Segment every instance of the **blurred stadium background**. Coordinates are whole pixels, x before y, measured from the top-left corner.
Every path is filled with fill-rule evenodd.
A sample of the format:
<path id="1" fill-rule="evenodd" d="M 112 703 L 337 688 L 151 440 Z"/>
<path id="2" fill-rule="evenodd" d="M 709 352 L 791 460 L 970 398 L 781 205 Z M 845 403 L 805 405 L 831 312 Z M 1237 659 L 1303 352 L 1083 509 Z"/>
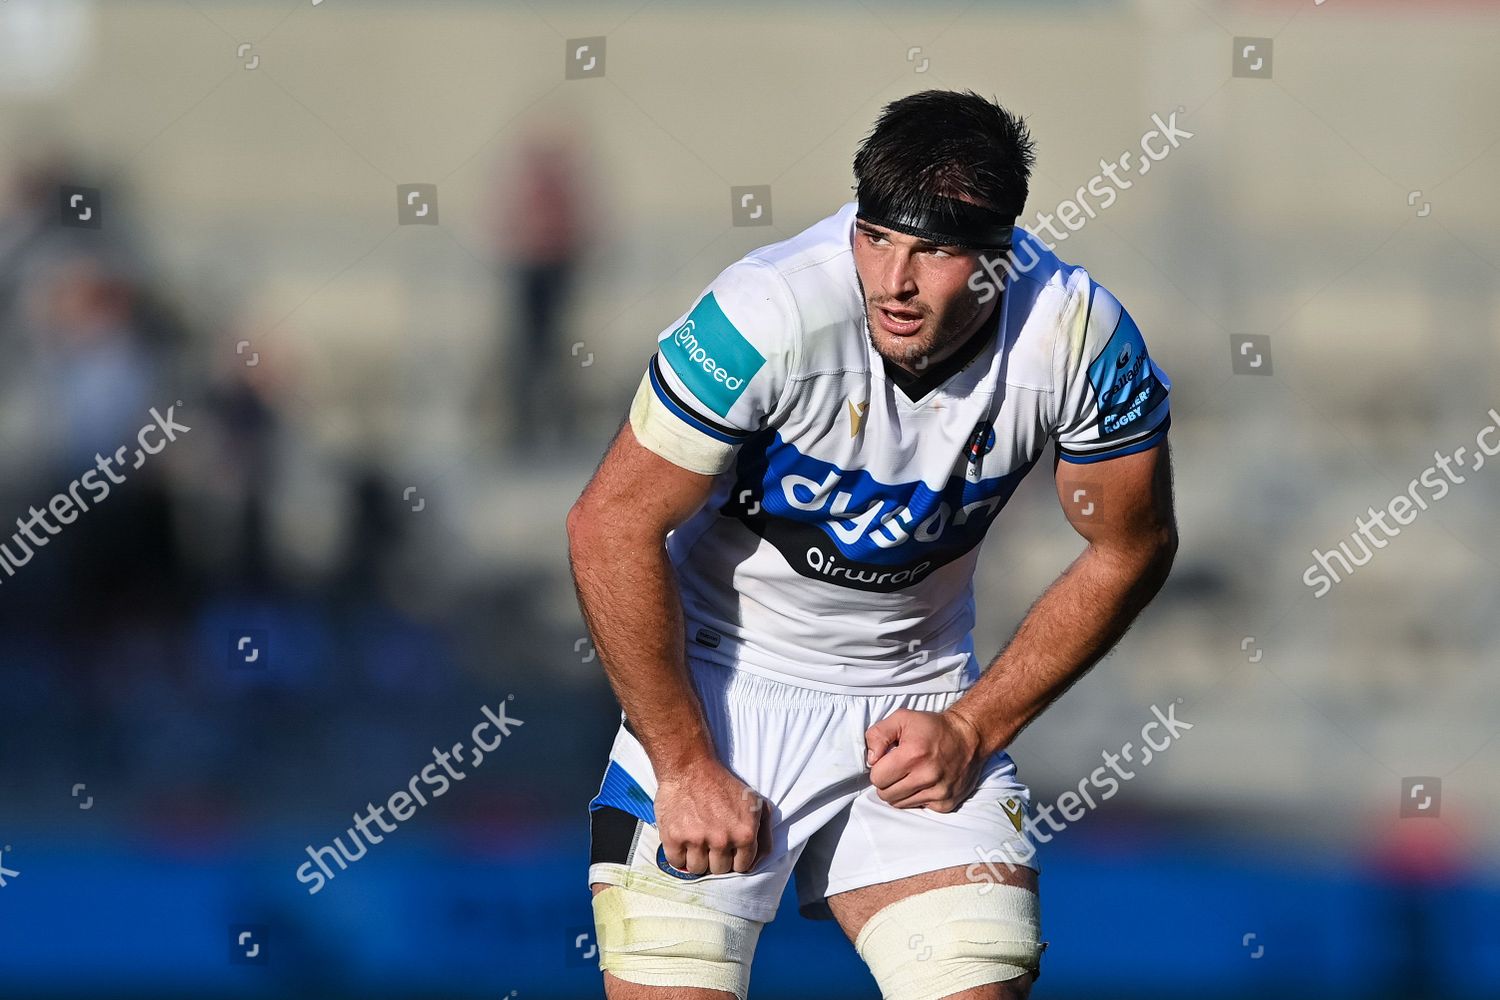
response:
<path id="1" fill-rule="evenodd" d="M 1171 702 L 1193 730 L 1042 854 L 1047 961 L 1035 997 L 1500 997 L 1500 685 L 1495 472 L 1480 469 L 1321 599 L 1302 581 L 1313 548 L 1334 549 L 1362 516 L 1481 430 L 1500 401 L 1499 8 L 1492 2 L 1343 0 L 741 4 L 331 0 L 6 0 L 0 14 L 0 520 L 26 516 L 171 407 L 188 428 L 0 583 L 0 997 L 594 997 L 584 818 L 618 715 L 580 622 L 565 569 L 562 518 L 622 416 L 654 339 L 732 259 L 803 229 L 850 198 L 852 150 L 884 102 L 926 87 L 973 88 L 1028 116 L 1040 150 L 1026 222 L 1058 205 L 1172 111 L 1193 135 L 1057 248 L 1121 297 L 1175 383 L 1173 435 L 1183 546 L 1172 582 L 1123 644 L 1012 748 L 1038 802 L 1055 801 Z M 980 580 L 981 648 L 998 648 L 1031 600 L 1081 546 L 1039 473 L 992 532 Z M 509 697 L 519 727 L 476 769 L 312 896 L 296 868 Z M 753 981 L 757 998 L 875 998 L 875 988 L 837 931 L 784 910 L 764 935 Z M 736 225 L 731 188 L 769 185 L 764 224 Z M 1249 334 L 1270 372 L 1235 373 L 1236 344 Z M 1415 816 L 1409 788 L 1418 780 L 1437 797 Z"/>

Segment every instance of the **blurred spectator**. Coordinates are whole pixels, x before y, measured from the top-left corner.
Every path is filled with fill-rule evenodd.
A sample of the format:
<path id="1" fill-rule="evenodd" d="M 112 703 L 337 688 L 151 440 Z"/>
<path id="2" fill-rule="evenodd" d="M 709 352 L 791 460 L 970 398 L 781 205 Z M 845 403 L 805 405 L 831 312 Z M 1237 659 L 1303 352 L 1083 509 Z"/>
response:
<path id="1" fill-rule="evenodd" d="M 48 398 L 55 404 L 60 437 L 56 459 L 63 464 L 56 471 L 66 479 L 93 465 L 95 453 L 115 447 L 145 420 L 149 407 L 160 401 L 153 398 L 153 365 L 134 320 L 135 293 L 127 277 L 114 272 L 95 256 L 78 256 L 57 266 L 37 293 L 33 330 L 40 335 L 40 381 Z"/>
<path id="2" fill-rule="evenodd" d="M 515 174 L 503 196 L 495 236 L 507 283 L 514 286 L 514 308 L 504 309 L 502 324 L 515 321 L 520 327 L 518 336 L 500 338 L 511 346 L 502 352 L 502 386 L 507 390 L 511 440 L 519 450 L 537 453 L 571 440 L 577 429 L 577 394 L 570 378 L 570 349 L 563 319 L 573 296 L 587 210 L 576 139 L 567 131 L 556 127 L 536 128 L 522 141 Z"/>

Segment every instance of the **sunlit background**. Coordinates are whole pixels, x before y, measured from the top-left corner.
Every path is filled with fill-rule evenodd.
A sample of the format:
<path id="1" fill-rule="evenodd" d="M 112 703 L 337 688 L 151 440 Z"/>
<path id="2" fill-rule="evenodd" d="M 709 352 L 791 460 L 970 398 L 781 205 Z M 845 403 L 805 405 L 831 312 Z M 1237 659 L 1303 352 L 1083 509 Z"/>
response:
<path id="1" fill-rule="evenodd" d="M 1172 434 L 1182 545 L 1173 579 L 1123 644 L 1011 748 L 1037 802 L 1055 802 L 1169 704 L 1193 729 L 1042 850 L 1045 963 L 1034 997 L 1492 997 L 1500 995 L 1500 538 L 1494 529 L 1500 463 L 1474 469 L 1477 437 L 1500 405 L 1500 7 L 1486 0 L 1197 2 L 492 3 L 481 0 L 4 0 L 0 17 L 0 530 L 73 488 L 89 505 L 41 543 L 6 537 L 0 573 L 0 997 L 572 998 L 601 996 L 586 883 L 587 810 L 619 716 L 581 623 L 566 570 L 562 518 L 621 419 L 655 339 L 724 267 L 752 248 L 792 236 L 850 200 L 852 151 L 884 103 L 924 88 L 972 88 L 1029 118 L 1039 150 L 1025 225 L 1064 202 L 1169 115 L 1190 135 L 1057 245 L 1124 301 L 1174 385 Z M 1042 464 L 993 529 L 981 570 L 979 647 L 992 652 L 1082 543 L 1065 521 Z M 295 873 L 370 804 L 383 802 L 501 705 L 520 724 L 484 760 L 315 892 Z M 803 920 L 789 904 L 761 938 L 755 998 L 877 998 L 875 986 L 835 926 Z M 1355 527 L 1461 447 L 1446 491 L 1328 588 L 1305 581 L 1315 550 L 1361 553 Z M 118 483 L 96 464 L 125 447 Z M 159 452 L 133 459 L 142 427 Z M 760 216 L 735 211 L 751 187 Z"/>

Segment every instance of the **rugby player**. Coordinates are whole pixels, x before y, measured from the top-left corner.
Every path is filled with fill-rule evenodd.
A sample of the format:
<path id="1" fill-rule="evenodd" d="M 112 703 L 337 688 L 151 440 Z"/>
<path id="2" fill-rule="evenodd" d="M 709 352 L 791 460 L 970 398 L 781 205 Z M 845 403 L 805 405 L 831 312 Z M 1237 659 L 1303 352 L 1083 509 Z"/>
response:
<path id="1" fill-rule="evenodd" d="M 795 871 L 800 911 L 839 922 L 888 999 L 1026 997 L 1042 953 L 1035 856 L 1021 822 L 1031 797 L 1006 749 L 1018 733 L 1109 650 L 1164 582 L 1176 548 L 1167 441 L 1169 384 L 1122 304 L 1080 267 L 1063 262 L 1016 222 L 1027 198 L 1033 143 L 1022 120 L 973 92 L 925 91 L 888 104 L 854 157 L 856 200 L 792 238 L 754 251 L 727 267 L 660 337 L 625 422 L 567 519 L 571 562 L 582 611 L 624 716 L 591 811 L 590 881 L 601 965 L 610 1000 L 745 1000 L 755 942 Z M 981 672 L 971 636 L 975 615 L 972 580 L 980 539 L 1051 440 L 1057 493 L 1087 547 L 1028 611 L 1009 643 Z M 980 852 L 1029 860 L 979 884 L 964 875 Z"/>

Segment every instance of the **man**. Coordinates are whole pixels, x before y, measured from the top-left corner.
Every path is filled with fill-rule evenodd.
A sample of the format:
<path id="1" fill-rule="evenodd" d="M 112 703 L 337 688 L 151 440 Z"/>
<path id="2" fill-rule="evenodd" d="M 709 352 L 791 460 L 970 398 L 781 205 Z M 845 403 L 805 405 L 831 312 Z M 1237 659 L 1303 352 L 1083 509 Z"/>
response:
<path id="1" fill-rule="evenodd" d="M 1004 747 L 1113 645 L 1165 580 L 1176 546 L 1166 441 L 1169 380 L 1149 359 L 1139 331 L 1114 296 L 1013 223 L 1024 206 L 1033 151 L 1023 122 L 972 92 L 925 91 L 889 104 L 854 158 L 857 200 L 792 239 L 754 251 L 722 272 L 685 315 L 662 334 L 625 424 L 567 519 L 573 572 L 584 615 L 625 717 L 592 810 L 591 883 L 601 963 L 610 1000 L 745 1000 L 754 945 L 795 869 L 802 913 L 837 918 L 888 999 L 1024 998 L 1037 974 L 1041 949 L 1034 863 L 1013 866 L 993 885 L 966 878 L 978 851 L 1031 859 L 1021 817 L 1030 797 Z M 981 676 L 972 641 L 977 544 L 1052 437 L 1056 485 L 1088 547 L 1031 608 L 1010 643 Z"/>

